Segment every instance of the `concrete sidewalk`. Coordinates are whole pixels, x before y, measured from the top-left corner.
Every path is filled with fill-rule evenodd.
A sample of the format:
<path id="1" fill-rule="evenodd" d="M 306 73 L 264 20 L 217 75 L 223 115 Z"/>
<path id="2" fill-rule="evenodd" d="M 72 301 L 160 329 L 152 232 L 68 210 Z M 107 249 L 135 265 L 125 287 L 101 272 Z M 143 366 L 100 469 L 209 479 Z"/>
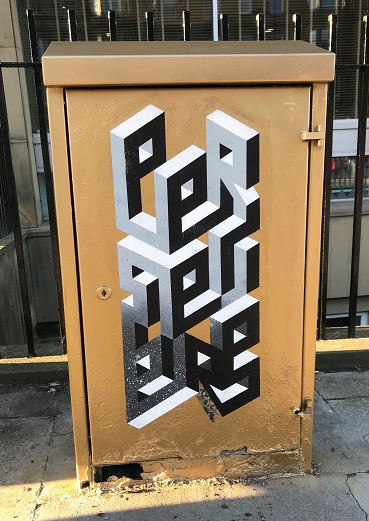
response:
<path id="1" fill-rule="evenodd" d="M 0 478 L 0 520 L 75 521 L 90 521 L 100 519 L 136 521 L 202 520 L 207 521 L 279 521 L 306 520 L 363 521 L 369 518 L 369 372 L 321 373 L 316 375 L 314 458 L 316 465 L 316 474 L 307 476 L 277 477 L 229 484 L 221 480 L 204 480 L 197 482 L 155 486 L 143 492 L 140 488 L 129 491 L 119 490 L 114 493 L 100 494 L 95 490 L 79 494 L 75 493 L 73 443 L 67 383 L 0 385 L 0 459 L 2 471 Z"/>

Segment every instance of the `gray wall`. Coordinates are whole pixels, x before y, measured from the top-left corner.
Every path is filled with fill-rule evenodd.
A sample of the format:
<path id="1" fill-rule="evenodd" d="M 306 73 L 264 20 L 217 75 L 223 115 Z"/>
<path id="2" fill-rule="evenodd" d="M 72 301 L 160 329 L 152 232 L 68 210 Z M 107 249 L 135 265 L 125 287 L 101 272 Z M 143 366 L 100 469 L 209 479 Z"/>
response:
<path id="1" fill-rule="evenodd" d="M 58 312 L 55 280 L 53 270 L 51 243 L 49 232 L 46 228 L 25 233 L 24 245 L 29 294 L 33 324 L 58 321 Z M 25 343 L 22 313 L 22 307 L 19 287 L 17 266 L 15 252 L 14 242 L 3 240 L 0 244 L 0 345 L 20 345 Z"/>
<path id="2" fill-rule="evenodd" d="M 28 95 L 24 70 L 4 68 L 3 74 L 9 125 L 12 158 L 14 173 L 17 187 L 19 210 L 22 227 L 27 228 L 40 226 L 41 221 L 41 210 L 34 152 L 32 132 L 29 109 Z M 15 62 L 24 60 L 16 4 L 16 0 L 0 0 L 0 60 L 4 62 Z"/>
<path id="3" fill-rule="evenodd" d="M 353 215 L 353 201 L 334 201 L 331 206 L 329 258 L 328 289 L 328 299 L 349 298 L 352 237 Z M 369 246 L 369 201 L 364 199 L 362 226 L 360 256 L 359 289 L 359 296 L 363 297 L 369 295 L 369 279 L 368 270 Z"/>
<path id="4" fill-rule="evenodd" d="M 0 339 L 0 345 L 19 345 L 25 343 L 21 305 L 19 290 L 18 276 L 14 244 L 13 242 L 6 244 L 5 241 L 1 241 L 0 246 Z"/>
<path id="5" fill-rule="evenodd" d="M 53 262 L 50 236 L 47 234 L 36 235 L 32 232 L 29 232 L 27 240 L 27 247 L 29 267 L 33 296 L 33 304 L 36 323 L 54 322 L 58 320 L 57 296 L 55 280 L 53 268 Z"/>

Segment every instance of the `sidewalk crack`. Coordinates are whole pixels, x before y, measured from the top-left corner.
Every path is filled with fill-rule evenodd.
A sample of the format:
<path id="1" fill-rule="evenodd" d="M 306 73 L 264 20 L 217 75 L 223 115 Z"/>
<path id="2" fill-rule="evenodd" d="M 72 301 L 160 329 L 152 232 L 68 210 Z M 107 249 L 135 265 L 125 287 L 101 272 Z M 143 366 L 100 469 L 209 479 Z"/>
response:
<path id="1" fill-rule="evenodd" d="M 40 500 L 41 495 L 45 486 L 44 480 L 49 460 L 50 453 L 50 449 L 54 438 L 54 431 L 56 422 L 56 418 L 54 417 L 49 439 L 47 446 L 47 453 L 44 467 L 42 473 L 40 484 L 35 496 L 35 503 L 32 515 L 32 521 L 36 521 L 36 514 L 38 509 L 42 504 Z"/>
<path id="2" fill-rule="evenodd" d="M 345 482 L 347 486 L 352 497 L 360 509 L 365 515 L 365 517 L 366 521 L 368 521 L 368 514 L 361 506 L 359 502 L 352 491 L 348 481 L 350 477 L 355 477 L 351 474 L 349 474 L 348 476 L 347 474 L 346 480 Z"/>
<path id="3" fill-rule="evenodd" d="M 44 479 L 48 464 L 50 453 L 50 448 L 52 444 L 54 437 L 54 433 L 56 421 L 56 418 L 54 417 L 49 440 L 47 447 L 48 447 L 46 459 L 42 475 L 41 482 L 42 484 L 44 480 Z"/>
<path id="4" fill-rule="evenodd" d="M 316 388 L 315 391 L 319 396 L 331 410 L 337 414 L 337 412 L 334 408 L 329 402 L 329 400 L 324 397 Z"/>
<path id="5" fill-rule="evenodd" d="M 345 400 L 362 399 L 367 399 L 368 397 L 368 395 L 357 395 L 353 396 L 341 397 L 338 398 L 334 397 L 328 399 L 331 401 L 340 401 Z"/>
<path id="6" fill-rule="evenodd" d="M 47 419 L 51 419 L 51 418 L 55 419 L 55 416 L 53 415 L 47 415 L 43 416 L 38 414 L 33 414 L 35 415 L 17 416 L 8 416 L 0 417 L 0 420 L 9 420 L 28 419 L 36 418 Z"/>

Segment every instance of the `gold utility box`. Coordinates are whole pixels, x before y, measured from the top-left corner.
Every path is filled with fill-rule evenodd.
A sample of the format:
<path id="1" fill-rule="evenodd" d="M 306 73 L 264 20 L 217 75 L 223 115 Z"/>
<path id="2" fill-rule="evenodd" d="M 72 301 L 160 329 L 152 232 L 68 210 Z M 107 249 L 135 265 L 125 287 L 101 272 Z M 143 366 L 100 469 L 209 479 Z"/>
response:
<path id="1" fill-rule="evenodd" d="M 325 122 L 327 83 L 334 78 L 334 55 L 305 42 L 176 42 L 52 43 L 43 58 L 44 79 L 47 89 L 65 310 L 78 482 L 80 486 L 92 480 L 101 467 L 137 463 L 142 466 L 142 479 L 182 479 L 221 475 L 235 478 L 269 473 L 307 471 L 311 465 L 312 418 Z"/>

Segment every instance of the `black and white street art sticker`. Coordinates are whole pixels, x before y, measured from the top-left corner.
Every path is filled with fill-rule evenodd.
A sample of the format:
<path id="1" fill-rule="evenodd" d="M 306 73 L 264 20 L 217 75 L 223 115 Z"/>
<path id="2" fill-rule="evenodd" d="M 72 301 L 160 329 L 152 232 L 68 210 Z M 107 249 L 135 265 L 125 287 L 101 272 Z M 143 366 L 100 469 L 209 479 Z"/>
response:
<path id="1" fill-rule="evenodd" d="M 216 110 L 206 118 L 206 152 L 194 144 L 174 157 L 166 160 L 165 113 L 157 107 L 150 105 L 110 131 L 117 228 L 129 235 L 118 243 L 120 287 L 132 294 L 121 302 L 127 421 L 132 427 L 141 428 L 197 394 L 201 384 L 221 415 L 227 415 L 260 395 L 260 373 L 259 358 L 249 350 L 259 342 L 259 301 L 248 294 L 259 286 L 259 243 L 248 236 L 260 228 L 260 201 L 254 186 L 259 180 L 259 133 L 220 110 Z M 141 179 L 154 171 L 155 217 L 144 212 L 142 206 Z M 210 316 L 210 345 L 186 332 Z M 160 335 L 149 341 L 148 329 L 160 321 Z M 208 245 L 197 239 L 208 231 Z"/>

